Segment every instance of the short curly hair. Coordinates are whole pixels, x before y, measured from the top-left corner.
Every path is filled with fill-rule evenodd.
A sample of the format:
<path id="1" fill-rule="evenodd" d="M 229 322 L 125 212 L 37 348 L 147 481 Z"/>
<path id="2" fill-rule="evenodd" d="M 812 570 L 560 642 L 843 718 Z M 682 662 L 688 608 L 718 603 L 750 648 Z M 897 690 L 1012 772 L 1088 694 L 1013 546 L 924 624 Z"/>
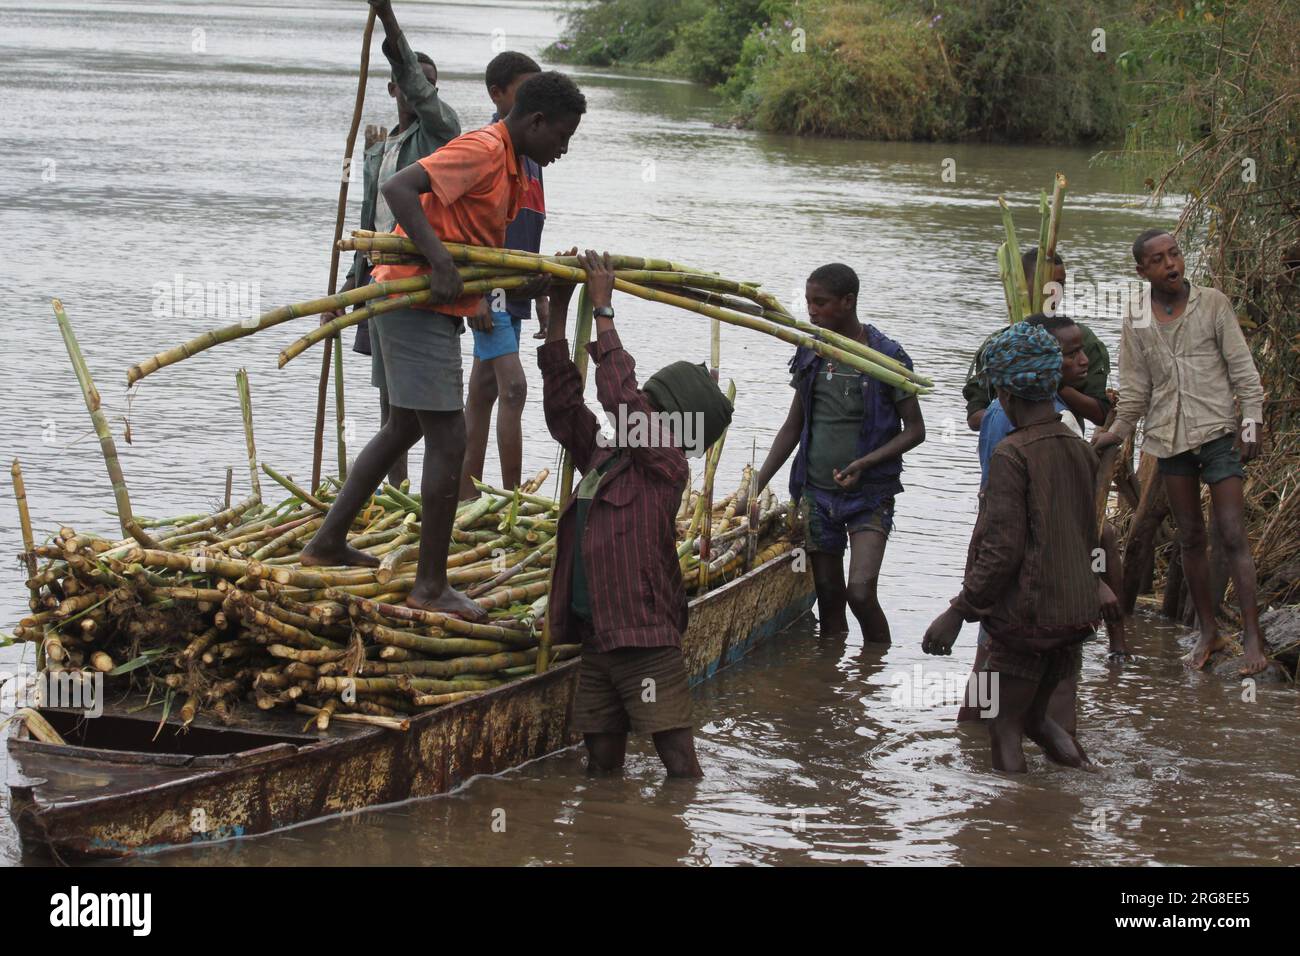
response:
<path id="1" fill-rule="evenodd" d="M 539 73 L 522 82 L 516 94 L 514 110 L 521 114 L 540 113 L 548 120 L 560 116 L 583 115 L 586 111 L 586 99 L 574 81 L 564 73 L 552 70 Z"/>
<path id="2" fill-rule="evenodd" d="M 504 91 L 520 75 L 541 73 L 541 69 L 535 60 L 525 54 L 515 51 L 505 51 L 492 58 L 485 71 L 485 83 L 489 91 L 496 88 Z"/>

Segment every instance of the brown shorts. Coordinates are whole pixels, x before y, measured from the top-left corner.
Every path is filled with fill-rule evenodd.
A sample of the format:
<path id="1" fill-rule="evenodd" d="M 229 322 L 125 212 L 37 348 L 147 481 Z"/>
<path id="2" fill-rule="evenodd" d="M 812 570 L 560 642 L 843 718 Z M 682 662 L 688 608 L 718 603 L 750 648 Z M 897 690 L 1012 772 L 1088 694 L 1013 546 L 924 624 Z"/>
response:
<path id="1" fill-rule="evenodd" d="M 601 653 L 583 650 L 579 667 L 579 681 L 574 706 L 575 728 L 582 733 L 628 733 L 650 734 L 691 726 L 691 700 L 682 651 L 676 647 L 635 648 L 627 647 Z"/>
<path id="2" fill-rule="evenodd" d="M 1082 661 L 1082 641 L 1055 650 L 1043 653 L 1035 653 L 1012 648 L 992 637 L 989 644 L 990 652 L 985 666 L 986 670 L 1039 683 L 1046 681 L 1059 682 L 1080 674 Z"/>

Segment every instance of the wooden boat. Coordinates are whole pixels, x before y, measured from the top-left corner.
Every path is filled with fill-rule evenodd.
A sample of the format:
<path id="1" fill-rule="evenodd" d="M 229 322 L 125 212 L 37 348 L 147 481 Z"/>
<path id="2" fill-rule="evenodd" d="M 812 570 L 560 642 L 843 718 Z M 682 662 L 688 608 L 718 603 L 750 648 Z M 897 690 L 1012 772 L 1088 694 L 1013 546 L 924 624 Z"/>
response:
<path id="1" fill-rule="evenodd" d="M 56 746 L 31 739 L 21 722 L 12 723 L 8 738 L 11 812 L 25 846 L 49 848 L 61 856 L 120 856 L 260 834 L 322 817 L 446 793 L 476 775 L 498 773 L 579 742 L 571 723 L 578 662 L 571 659 L 547 671 L 411 718 L 406 732 L 335 721 L 325 735 L 303 731 L 301 714 L 255 711 L 228 727 L 199 718 L 185 734 L 173 720 L 156 736 L 158 719 L 125 713 L 125 704 L 108 707 L 100 718 L 86 719 L 80 712 L 47 708 L 41 711 L 69 744 Z M 794 561 L 797 552 L 787 552 L 693 601 L 683 651 L 693 684 L 743 657 L 758 642 L 781 631 L 809 610 L 814 600 L 811 574 Z"/>

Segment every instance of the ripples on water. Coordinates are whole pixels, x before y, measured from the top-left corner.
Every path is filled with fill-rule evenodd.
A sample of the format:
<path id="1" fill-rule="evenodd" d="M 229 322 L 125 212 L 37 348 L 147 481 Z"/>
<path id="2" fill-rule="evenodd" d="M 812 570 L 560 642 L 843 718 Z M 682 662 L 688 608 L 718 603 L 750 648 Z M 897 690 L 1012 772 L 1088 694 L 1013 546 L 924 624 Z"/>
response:
<path id="1" fill-rule="evenodd" d="M 930 439 L 909 457 L 880 589 L 896 640 L 889 652 L 863 651 L 856 628 L 847 640 L 820 639 L 807 621 L 697 690 L 695 704 L 704 782 L 666 782 L 649 741 L 634 741 L 622 779 L 587 779 L 579 750 L 562 753 L 438 799 L 332 820 L 256 840 L 153 857 L 155 863 L 808 863 L 874 860 L 898 863 L 1294 863 L 1299 724 L 1294 690 L 1262 686 L 1256 704 L 1242 703 L 1240 687 L 1183 671 L 1173 628 L 1139 622 L 1134 642 L 1143 659 L 1118 671 L 1105 665 L 1103 643 L 1088 646 L 1079 706 L 1082 742 L 1100 768 L 1094 775 L 1053 768 L 1029 746 L 1031 774 L 1017 780 L 990 773 L 984 733 L 951 724 L 952 707 L 901 708 L 890 702 L 899 674 L 965 672 L 974 650 L 970 627 L 949 663 L 922 656 L 918 637 L 960 582 L 978 478 L 974 435 L 965 429 L 960 389 L 973 348 L 1003 320 L 994 253 L 1001 236 L 995 196 L 1005 193 L 1027 235 L 1037 228 L 1036 196 L 1057 169 L 1070 179 L 1062 249 L 1076 281 L 1129 276 L 1128 243 L 1153 215 L 1130 207 L 1115 174 L 1089 166 L 1087 151 L 957 145 L 829 142 L 739 132 L 711 125 L 724 118 L 711 94 L 685 84 L 582 72 L 590 109 L 566 159 L 547 170 L 547 250 L 574 244 L 677 259 L 756 281 L 797 307 L 804 277 L 824 261 L 845 260 L 862 276 L 861 315 L 898 339 L 940 387 L 923 403 Z M 0 355 L 0 453 L 22 457 L 36 526 L 111 529 L 111 494 L 47 301 L 63 297 L 113 419 L 126 416 L 125 367 L 225 320 L 152 317 L 155 282 L 257 280 L 263 308 L 317 296 L 326 283 L 340 148 L 354 97 L 359 5 L 39 4 L 35 8 L 0 2 L 0 93 L 5 101 L 0 187 L 10 239 L 0 282 L 8 347 Z M 118 444 L 138 512 L 156 516 L 201 510 L 216 502 L 243 449 L 233 371 L 248 366 L 262 458 L 298 476 L 308 473 L 318 356 L 314 351 L 277 372 L 277 351 L 308 327 L 303 320 L 171 367 L 145 380 L 130 408 L 135 445 Z M 412 43 L 439 60 L 441 93 L 472 129 L 492 111 L 481 82 L 495 26 L 506 30 L 509 46 L 535 53 L 558 34 L 552 10 L 540 4 L 398 5 Z M 737 379 L 737 409 L 720 474 L 730 490 L 755 443 L 760 461 L 789 405 L 785 344 L 723 327 L 723 374 Z M 645 372 L 676 358 L 707 356 L 708 326 L 699 318 L 622 297 L 619 330 Z M 540 380 L 524 338 L 532 400 L 525 414 L 527 471 L 555 464 L 540 408 Z M 347 351 L 348 398 L 359 442 L 378 424 L 366 359 Z M 0 609 L 7 627 L 25 612 L 21 573 L 9 562 L 0 571 Z M 376 41 L 364 123 L 392 123 Z M 7 817 L 0 824 L 0 859 L 22 859 Z M 13 505 L 0 510 L 0 541 L 18 543 Z M 1098 321 L 1092 327 L 1116 354 L 1118 327 Z M 194 28 L 203 28 L 207 52 L 190 53 Z M 942 182 L 941 163 L 956 160 L 957 183 Z M 492 831 L 493 810 L 505 810 L 506 833 Z M 359 217 L 359 181 L 353 188 L 349 226 Z M 57 160 L 55 183 L 41 182 L 48 158 Z"/>

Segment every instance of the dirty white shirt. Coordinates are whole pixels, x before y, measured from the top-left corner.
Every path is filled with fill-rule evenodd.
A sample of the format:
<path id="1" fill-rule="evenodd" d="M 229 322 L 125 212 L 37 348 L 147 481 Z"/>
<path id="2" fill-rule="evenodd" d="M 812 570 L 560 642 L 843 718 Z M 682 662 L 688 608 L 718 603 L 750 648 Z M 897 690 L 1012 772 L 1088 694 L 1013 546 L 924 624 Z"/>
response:
<path id="1" fill-rule="evenodd" d="M 1180 318 L 1161 324 L 1149 307 L 1136 317 L 1126 309 L 1120 344 L 1120 395 L 1112 431 L 1125 438 L 1133 433 L 1139 420 L 1145 419 L 1143 450 L 1159 458 L 1169 458 L 1238 430 L 1237 402 L 1243 419 L 1262 423 L 1263 388 L 1246 340 L 1227 296 L 1214 288 L 1191 285 L 1188 303 Z"/>

